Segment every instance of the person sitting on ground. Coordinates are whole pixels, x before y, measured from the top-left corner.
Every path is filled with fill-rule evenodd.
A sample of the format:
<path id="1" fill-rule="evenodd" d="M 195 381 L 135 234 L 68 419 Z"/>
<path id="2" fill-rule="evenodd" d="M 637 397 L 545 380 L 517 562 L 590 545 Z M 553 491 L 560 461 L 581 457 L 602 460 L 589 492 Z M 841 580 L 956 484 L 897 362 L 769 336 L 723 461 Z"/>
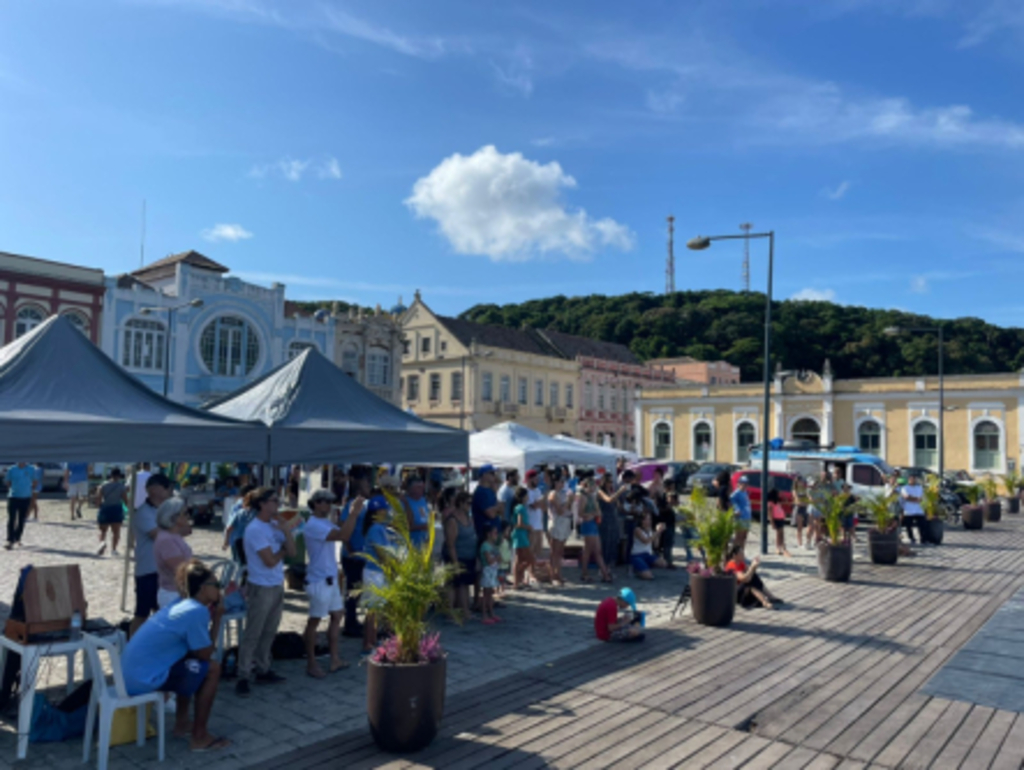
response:
<path id="1" fill-rule="evenodd" d="M 218 750 L 231 746 L 230 741 L 213 736 L 207 728 L 221 673 L 220 664 L 211 659 L 223 610 L 219 585 L 211 570 L 198 560 L 194 559 L 179 566 L 177 577 L 181 594 L 187 598 L 165 607 L 141 626 L 128 643 L 121 656 L 122 671 L 127 692 L 131 696 L 158 691 L 174 693 L 177 699 L 174 736 L 190 738 L 190 750 L 198 752 Z M 189 722 L 189 706 L 194 698 L 194 721 Z"/>
<path id="2" fill-rule="evenodd" d="M 623 587 L 618 595 L 606 597 L 598 606 L 594 621 L 595 635 L 599 640 L 607 642 L 641 642 L 645 637 L 643 626 L 643 614 L 637 612 L 635 593 L 629 588 Z M 618 618 L 620 612 L 624 613 L 622 619 Z"/>
<path id="3" fill-rule="evenodd" d="M 743 550 L 739 545 L 733 545 L 728 553 L 725 571 L 736 575 L 737 585 L 737 603 L 747 609 L 758 606 L 773 608 L 774 604 L 781 604 L 782 600 L 772 594 L 767 588 L 757 573 L 757 569 L 760 563 L 760 558 L 756 557 L 749 565 L 745 562 Z"/>
<path id="4" fill-rule="evenodd" d="M 157 520 L 158 530 L 153 547 L 159 582 L 157 598 L 158 607 L 162 608 L 180 600 L 181 596 L 177 579 L 177 573 L 179 566 L 190 561 L 193 555 L 192 549 L 185 540 L 192 532 L 192 523 L 183 499 L 175 497 L 164 502 L 157 510 Z"/>
<path id="5" fill-rule="evenodd" d="M 655 527 L 652 523 L 652 514 L 648 511 L 644 511 L 633 534 L 633 543 L 631 555 L 631 562 L 634 575 L 639 579 L 648 580 L 653 580 L 652 568 L 657 567 L 662 569 L 665 565 L 664 561 L 654 555 L 654 549 L 664 526 L 660 524 Z"/>

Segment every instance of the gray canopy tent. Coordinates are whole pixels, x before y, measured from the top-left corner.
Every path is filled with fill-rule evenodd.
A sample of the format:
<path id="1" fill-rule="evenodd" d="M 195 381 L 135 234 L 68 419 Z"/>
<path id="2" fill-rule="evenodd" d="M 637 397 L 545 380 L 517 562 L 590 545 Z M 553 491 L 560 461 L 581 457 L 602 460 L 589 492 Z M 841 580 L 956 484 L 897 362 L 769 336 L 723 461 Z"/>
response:
<path id="1" fill-rule="evenodd" d="M 25 335 L 0 349 L 0 459 L 62 462 L 145 458 L 154 460 L 203 462 L 259 459 L 267 454 L 267 435 L 265 427 L 191 409 L 163 398 L 117 365 L 64 317 L 53 316 Z"/>
<path id="2" fill-rule="evenodd" d="M 469 456 L 468 434 L 460 430 L 429 422 L 402 410 L 371 393 L 315 349 L 310 348 L 255 382 L 226 397 L 204 406 L 213 414 L 238 420 L 262 422 L 270 428 L 269 464 L 364 463 L 384 462 L 429 465 L 465 465 Z"/>

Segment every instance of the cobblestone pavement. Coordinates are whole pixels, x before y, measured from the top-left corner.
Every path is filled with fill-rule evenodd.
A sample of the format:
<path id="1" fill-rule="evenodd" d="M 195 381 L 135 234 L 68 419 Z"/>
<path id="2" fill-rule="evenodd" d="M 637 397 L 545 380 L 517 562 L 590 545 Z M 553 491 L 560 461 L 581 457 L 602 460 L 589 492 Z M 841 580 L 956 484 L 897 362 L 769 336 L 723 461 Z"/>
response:
<path id="1" fill-rule="evenodd" d="M 185 741 L 167 737 L 167 762 L 158 764 L 155 739 L 140 748 L 133 743 L 111 749 L 111 768 L 201 767 L 214 770 L 240 767 L 341 734 L 365 723 L 365 668 L 357 665 L 321 681 L 305 677 L 303 661 L 283 661 L 274 667 L 289 678 L 283 685 L 256 689 L 252 698 L 243 701 L 235 697 L 231 683 L 222 686 L 214 707 L 210 730 L 233 740 L 232 748 L 213 754 L 191 755 Z M 563 588 L 550 588 L 509 596 L 500 626 L 439 624 L 448 654 L 448 698 L 457 698 L 461 691 L 539 665 L 551 665 L 560 658 L 595 644 L 591 622 L 597 602 L 612 590 L 607 585 L 574 583 L 575 569 L 566 569 L 570 584 Z M 6 618 L 20 568 L 28 564 L 39 566 L 73 563 L 80 564 L 90 617 L 102 617 L 115 623 L 129 616 L 121 610 L 122 558 L 96 556 L 95 509 L 85 509 L 86 520 L 71 522 L 64 500 L 43 500 L 40 521 L 28 523 L 20 550 L 0 551 L 0 619 Z M 630 581 L 652 625 L 667 623 L 685 581 L 684 571 L 657 571 L 654 582 Z M 794 549 L 790 533 L 792 558 L 765 557 L 762 573 L 768 583 L 784 597 L 787 579 L 815 570 L 812 552 Z M 60 768 L 81 766 L 81 740 L 58 744 L 31 744 L 27 760 L 17 767 Z M 197 556 L 205 560 L 223 559 L 221 531 L 217 528 L 197 529 L 189 540 Z M 8 712 L 0 722 L 0 769 L 15 763 L 16 717 Z M 306 601 L 303 593 L 287 592 L 282 630 L 301 631 L 305 623 Z M 40 665 L 39 686 L 58 696 L 65 681 L 63 660 L 53 659 Z M 342 638 L 342 653 L 352 662 L 358 661 L 359 640 Z M 618 568 L 616 587 L 627 584 L 626 568 Z M 757 528 L 750 535 L 748 554 L 756 552 Z M 676 548 L 677 560 L 683 557 L 682 549 Z M 129 583 L 129 606 L 134 594 Z"/>

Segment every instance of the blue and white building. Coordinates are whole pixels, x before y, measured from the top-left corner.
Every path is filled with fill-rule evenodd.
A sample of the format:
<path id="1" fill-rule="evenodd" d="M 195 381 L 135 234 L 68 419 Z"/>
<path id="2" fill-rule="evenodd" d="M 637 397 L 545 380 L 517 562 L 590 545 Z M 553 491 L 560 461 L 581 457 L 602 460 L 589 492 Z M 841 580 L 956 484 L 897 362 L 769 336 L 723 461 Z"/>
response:
<path id="1" fill-rule="evenodd" d="M 324 311 L 315 316 L 297 313 L 285 299 L 285 285 L 275 282 L 269 289 L 228 275 L 228 268 L 193 250 L 161 259 L 133 273 L 106 278 L 101 346 L 116 362 L 157 392 L 163 392 L 166 378 L 168 398 L 194 406 L 229 393 L 259 377 L 311 346 L 334 361 L 336 352 L 335 319 Z"/>

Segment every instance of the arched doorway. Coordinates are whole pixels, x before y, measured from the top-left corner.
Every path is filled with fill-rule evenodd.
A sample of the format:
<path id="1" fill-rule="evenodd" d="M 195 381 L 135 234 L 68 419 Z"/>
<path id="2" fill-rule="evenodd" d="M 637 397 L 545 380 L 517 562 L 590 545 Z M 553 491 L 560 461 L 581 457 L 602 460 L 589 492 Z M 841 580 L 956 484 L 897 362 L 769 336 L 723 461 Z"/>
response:
<path id="1" fill-rule="evenodd" d="M 800 418 L 792 426 L 790 431 L 791 437 L 794 441 L 808 441 L 815 445 L 820 445 L 821 441 L 821 429 L 819 424 L 814 418 Z"/>

